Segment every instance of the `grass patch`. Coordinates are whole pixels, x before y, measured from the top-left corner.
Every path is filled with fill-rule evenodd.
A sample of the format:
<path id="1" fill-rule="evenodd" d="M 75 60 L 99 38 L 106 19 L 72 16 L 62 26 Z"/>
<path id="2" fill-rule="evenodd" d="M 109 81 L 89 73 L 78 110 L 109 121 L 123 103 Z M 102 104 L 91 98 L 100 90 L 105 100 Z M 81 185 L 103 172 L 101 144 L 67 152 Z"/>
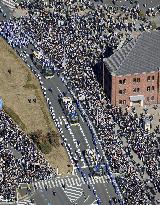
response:
<path id="1" fill-rule="evenodd" d="M 6 41 L 0 38 L 0 90 L 1 96 L 4 102 L 4 110 L 8 116 L 10 116 L 17 125 L 27 134 L 34 132 L 38 130 L 42 130 L 42 135 L 45 136 L 50 133 L 46 141 L 48 141 L 45 145 L 41 145 L 40 149 L 44 152 L 52 151 L 48 154 L 44 154 L 46 158 L 53 167 L 58 166 L 61 173 L 66 174 L 68 170 L 68 165 L 70 162 L 66 151 L 60 143 L 60 138 L 49 111 L 38 80 L 26 65 L 20 58 L 17 54 L 6 42 Z M 44 143 L 44 137 L 42 137 L 42 143 Z M 12 70 L 9 74 L 8 70 Z M 32 100 L 36 98 L 36 102 Z M 52 135 L 52 130 L 54 132 Z"/>
<path id="2" fill-rule="evenodd" d="M 24 124 L 18 115 L 10 108 L 5 105 L 4 104 L 3 108 L 6 113 L 20 126 L 22 130 L 25 130 L 26 128 L 25 124 Z"/>
<path id="3" fill-rule="evenodd" d="M 29 89 L 37 89 L 37 87 L 33 84 L 27 84 L 23 86 L 24 88 Z"/>
<path id="4" fill-rule="evenodd" d="M 48 126 L 50 132 L 51 131 L 55 131 L 53 128 L 53 126 L 51 126 L 51 122 L 49 118 L 49 116 L 46 109 L 45 108 L 42 101 L 38 91 L 36 88 L 35 93 L 35 94 L 37 98 L 39 101 L 42 112 L 44 116 L 44 118 Z"/>

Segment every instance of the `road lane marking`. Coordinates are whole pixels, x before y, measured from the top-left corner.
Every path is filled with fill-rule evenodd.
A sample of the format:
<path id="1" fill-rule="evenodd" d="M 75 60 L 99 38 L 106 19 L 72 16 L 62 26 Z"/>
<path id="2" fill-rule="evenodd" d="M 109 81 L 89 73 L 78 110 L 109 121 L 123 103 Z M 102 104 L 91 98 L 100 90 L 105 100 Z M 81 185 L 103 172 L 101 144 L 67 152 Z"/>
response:
<path id="1" fill-rule="evenodd" d="M 82 196 L 83 189 L 81 188 L 75 187 L 77 186 L 73 186 L 71 187 L 66 187 L 64 190 L 64 192 L 71 202 L 74 202 Z"/>
<path id="2" fill-rule="evenodd" d="M 95 201 L 97 200 L 93 201 L 93 203 L 89 205 L 97 205 L 97 201 Z"/>
<path id="3" fill-rule="evenodd" d="M 55 185 L 52 179 L 51 183 L 53 186 L 54 188 L 55 186 Z"/>
<path id="4" fill-rule="evenodd" d="M 58 187 L 58 183 L 59 182 L 55 181 L 55 186 Z"/>
<path id="5" fill-rule="evenodd" d="M 79 115 L 81 119 L 83 123 L 84 121 L 84 120 L 82 116 L 81 115 L 80 113 Z"/>
<path id="6" fill-rule="evenodd" d="M 71 178 L 72 184 L 75 185 L 75 182 L 73 178 Z"/>
<path id="7" fill-rule="evenodd" d="M 89 196 L 85 199 L 84 203 L 87 201 L 90 196 Z"/>
<path id="8" fill-rule="evenodd" d="M 51 188 L 52 188 L 51 182 L 49 180 L 48 182 L 48 187 Z"/>
<path id="9" fill-rule="evenodd" d="M 57 87 L 58 90 L 61 95 L 62 95 L 62 94 L 61 90 Z"/>

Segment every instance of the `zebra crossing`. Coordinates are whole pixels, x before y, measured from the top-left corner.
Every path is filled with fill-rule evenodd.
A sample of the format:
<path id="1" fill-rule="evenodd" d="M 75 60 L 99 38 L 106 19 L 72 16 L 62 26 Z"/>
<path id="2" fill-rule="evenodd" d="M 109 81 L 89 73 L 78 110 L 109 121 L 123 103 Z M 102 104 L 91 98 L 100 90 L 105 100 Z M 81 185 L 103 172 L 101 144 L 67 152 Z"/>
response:
<path id="1" fill-rule="evenodd" d="M 24 200 L 22 201 L 18 201 L 18 205 L 35 205 L 37 204 L 33 203 L 29 200 Z"/>
<path id="2" fill-rule="evenodd" d="M 66 187 L 64 190 L 64 192 L 68 198 L 72 203 L 79 199 L 82 195 L 83 191 L 84 190 L 80 187 L 74 186 L 72 187 Z"/>
<path id="3" fill-rule="evenodd" d="M 14 0 L 2 0 L 2 3 L 7 6 L 8 6 L 10 10 L 14 10 L 15 8 L 15 4 L 16 4 Z"/>
<path id="4" fill-rule="evenodd" d="M 38 181 L 34 183 L 34 184 L 36 188 L 36 189 L 41 190 L 47 188 L 45 187 L 49 188 L 62 187 L 64 184 L 66 188 L 69 187 L 76 187 L 74 186 L 78 187 L 84 185 L 82 184 L 86 184 L 86 182 L 85 182 L 83 177 L 57 177 L 54 179 L 42 181 Z M 108 176 L 102 176 L 100 177 L 88 177 L 89 184 L 94 184 L 92 185 L 99 183 L 103 183 L 103 184 L 107 182 L 109 180 Z"/>

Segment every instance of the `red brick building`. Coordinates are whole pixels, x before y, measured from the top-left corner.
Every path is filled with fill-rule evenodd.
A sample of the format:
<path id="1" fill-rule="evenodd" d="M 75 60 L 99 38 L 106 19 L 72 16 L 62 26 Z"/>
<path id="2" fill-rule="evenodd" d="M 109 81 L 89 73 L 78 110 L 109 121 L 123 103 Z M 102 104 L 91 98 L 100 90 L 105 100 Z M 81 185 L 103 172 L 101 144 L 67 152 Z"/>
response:
<path id="1" fill-rule="evenodd" d="M 142 106 L 146 104 L 160 104 L 160 31 L 153 31 L 151 32 L 144 32 L 136 39 L 134 39 L 129 43 L 113 54 L 113 55 L 106 59 L 104 59 L 104 88 L 106 93 L 111 100 L 113 105 L 127 105 L 131 106 L 136 104 L 140 104 Z"/>

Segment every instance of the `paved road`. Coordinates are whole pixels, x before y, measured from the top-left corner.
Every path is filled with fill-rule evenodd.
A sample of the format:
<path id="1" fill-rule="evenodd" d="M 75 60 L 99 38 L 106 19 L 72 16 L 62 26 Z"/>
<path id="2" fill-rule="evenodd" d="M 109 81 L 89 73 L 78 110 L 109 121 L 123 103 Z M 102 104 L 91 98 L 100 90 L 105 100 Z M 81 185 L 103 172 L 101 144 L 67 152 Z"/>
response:
<path id="1" fill-rule="evenodd" d="M 50 193 L 51 191 L 52 195 L 51 193 L 50 203 L 56 202 L 57 205 L 59 201 L 59 192 L 64 194 L 65 196 L 65 200 L 66 202 L 64 203 L 64 198 L 61 198 L 64 204 L 71 204 L 75 202 L 78 204 L 82 204 L 87 205 L 88 203 L 92 204 L 95 200 L 92 196 L 83 178 L 84 177 L 73 176 L 69 176 L 67 177 L 56 177 L 55 179 L 47 180 L 49 181 L 44 181 L 36 182 L 35 184 L 37 188 L 36 194 L 34 194 L 38 196 L 42 194 L 44 203 L 47 202 L 49 198 L 47 196 L 49 191 Z M 90 178 L 91 182 L 89 183 L 92 184 L 98 187 L 103 191 L 101 192 L 106 192 L 105 189 L 106 180 L 108 180 L 108 177 L 106 176 L 100 176 L 102 177 L 94 178 Z M 53 195 L 52 190 L 53 191 L 56 191 L 56 196 Z M 45 186 L 49 187 L 47 191 L 45 191 Z M 61 187 L 65 184 L 65 189 Z"/>
<path id="2" fill-rule="evenodd" d="M 65 145 L 68 153 L 73 164 L 73 158 L 78 157 L 74 150 L 78 150 L 81 158 L 78 162 L 77 166 L 75 166 L 75 176 L 72 176 L 67 179 L 59 178 L 44 182 L 36 182 L 37 188 L 35 192 L 34 197 L 36 204 L 41 205 L 49 204 L 52 205 L 56 204 L 57 205 L 69 205 L 75 202 L 79 205 L 84 204 L 84 205 L 93 204 L 91 205 L 97 204 L 97 198 L 99 197 L 101 200 L 101 205 L 105 205 L 109 204 L 109 199 L 114 196 L 118 198 L 112 185 L 108 179 L 107 173 L 101 178 L 94 179 L 89 177 L 88 174 L 90 172 L 82 154 L 83 150 L 96 148 L 92 140 L 92 134 L 84 119 L 82 118 L 80 113 L 78 109 L 77 109 L 80 119 L 79 126 L 73 126 L 69 128 L 71 129 L 66 129 L 65 124 L 66 118 L 64 114 L 58 101 L 58 96 L 61 92 L 65 92 L 68 96 L 72 96 L 71 95 L 66 86 L 62 83 L 61 79 L 56 76 L 52 79 L 47 80 L 41 76 L 41 80 L 42 80 L 47 90 L 46 93 L 47 97 L 49 97 L 55 112 L 55 117 L 59 120 L 61 127 L 63 131 L 63 135 L 62 140 L 64 137 L 67 141 Z M 34 65 L 29 57 L 26 57 L 26 63 L 35 71 L 41 75 L 40 73 Z M 5 11 L 7 14 L 7 20 L 11 13 L 5 6 Z M 26 51 L 30 54 L 33 47 L 31 44 Z M 100 152 L 101 156 L 103 156 L 103 153 L 101 149 L 99 143 L 97 146 Z M 43 186 L 46 182 L 48 188 L 46 192 Z M 65 180 L 65 190 L 62 186 L 63 180 Z M 56 196 L 53 196 L 52 190 L 56 190 Z M 53 90 L 51 94 L 48 90 L 51 86 Z M 77 143 L 78 139 L 81 142 L 79 147 Z M 4 19 L 2 15 L 0 15 L 0 20 Z M 17 52 L 21 52 L 18 48 Z"/>
<path id="3" fill-rule="evenodd" d="M 76 201 L 79 204 L 85 203 L 84 201 L 87 199 L 86 203 L 92 204 L 96 199 L 98 195 L 102 202 L 101 204 L 105 205 L 109 203 L 109 199 L 114 196 L 118 198 L 113 187 L 111 183 L 108 183 L 107 177 L 103 179 L 105 183 L 101 183 L 98 185 L 91 182 L 88 173 L 90 172 L 82 154 L 85 149 L 91 149 L 95 148 L 92 139 L 92 135 L 87 124 L 84 119 L 80 116 L 80 121 L 79 126 L 73 126 L 69 128 L 71 129 L 66 129 L 65 124 L 66 118 L 64 114 L 58 101 L 58 96 L 61 92 L 65 92 L 68 96 L 72 96 L 71 95 L 66 86 L 62 83 L 61 79 L 56 76 L 51 79 L 46 79 L 41 76 L 41 80 L 45 84 L 42 86 L 46 87 L 46 95 L 50 100 L 54 109 L 56 118 L 57 118 L 61 126 L 63 132 L 63 136 L 67 139 L 67 147 L 69 145 L 71 149 L 71 153 L 67 148 L 68 153 L 70 153 L 70 159 L 74 165 L 73 157 L 77 157 L 75 150 L 79 151 L 81 158 L 78 163 L 79 170 L 75 167 L 75 174 L 78 179 L 82 179 L 82 171 L 86 178 L 86 182 L 82 184 L 82 188 L 85 194 L 88 193 L 86 197 L 90 196 L 88 198 L 82 197 Z M 73 203 L 69 199 L 62 187 L 55 187 L 56 195 L 55 197 L 49 193 L 52 191 L 49 188 L 48 191 L 41 189 L 39 185 L 34 196 L 35 200 L 38 204 L 45 204 L 49 203 L 54 204 L 51 200 L 56 201 L 56 205 L 63 204 L 67 203 L 68 205 Z M 38 73 L 41 74 L 34 65 L 29 57 L 26 57 L 26 60 L 24 59 L 28 65 Z M 27 53 L 31 53 L 32 46 L 28 46 Z M 53 93 L 49 92 L 48 90 L 51 86 L 53 90 Z M 72 190 L 76 190 L 75 186 L 71 183 Z M 62 196 L 58 197 L 60 192 L 63 192 Z M 78 146 L 77 141 L 78 139 L 80 142 L 80 146 Z M 99 145 L 98 145 L 101 155 L 103 155 L 100 149 Z M 95 195 L 92 191 L 96 190 Z M 81 115 L 78 109 L 77 112 Z M 17 52 L 20 52 L 19 48 Z M 90 188 L 87 188 L 89 184 Z M 92 202 L 88 202 L 89 199 Z M 66 199 L 67 196 L 68 202 Z"/>
<path id="4" fill-rule="evenodd" d="M 47 89 L 46 93 L 47 97 L 49 97 L 55 111 L 55 115 L 61 125 L 64 135 L 67 140 L 67 144 L 71 146 L 72 154 L 75 158 L 77 156 L 76 155 L 74 151 L 79 149 L 80 157 L 81 155 L 81 160 L 79 160 L 78 165 L 81 169 L 86 175 L 86 176 L 88 180 L 88 175 L 89 171 L 88 166 L 87 166 L 83 157 L 82 152 L 83 151 L 88 148 L 88 149 L 92 149 L 95 147 L 92 141 L 92 135 L 86 123 L 83 118 L 80 118 L 80 125 L 75 127 L 76 126 L 72 126 L 68 131 L 65 127 L 65 124 L 66 118 L 62 111 L 61 107 L 58 102 L 58 94 L 60 94 L 60 92 L 65 92 L 69 96 L 71 96 L 64 84 L 61 81 L 56 75 L 53 79 L 47 80 L 42 77 L 41 81 L 42 80 L 44 84 L 44 87 L 48 88 L 52 87 L 54 93 L 50 93 Z M 93 189 L 97 189 L 96 193 L 98 196 L 101 195 L 101 198 L 102 204 L 106 205 L 111 197 L 116 195 L 113 187 L 112 184 L 108 184 L 108 183 L 107 179 L 103 178 L 105 183 L 98 186 L 93 186 L 96 184 L 89 182 L 89 183 L 92 187 L 89 189 L 86 182 L 82 184 L 83 189 L 85 194 L 89 191 L 90 195 L 88 195 L 92 201 L 91 203 L 93 203 L 96 199 L 95 195 L 93 193 Z M 39 195 L 44 194 L 44 198 L 49 200 L 49 198 L 47 198 L 46 191 L 43 191 L 36 193 L 35 197 L 38 201 Z M 80 173 L 78 170 L 79 169 L 75 169 L 75 173 L 78 178 L 82 179 L 81 171 Z M 80 204 L 84 203 L 83 197 L 82 196 L 79 202 L 76 203 Z M 57 198 L 57 200 L 59 199 L 63 200 L 63 204 L 66 200 L 65 197 L 61 198 Z M 77 140 L 81 141 L 80 142 L 80 146 L 78 148 L 77 144 Z M 56 204 L 61 204 L 62 202 L 61 201 L 56 201 Z M 74 191 L 75 187 L 71 183 L 71 188 L 72 186 Z M 72 205 L 72 203 L 68 201 L 67 203 Z M 80 115 L 79 111 L 77 109 L 77 111 Z M 103 191 L 106 190 L 106 187 L 108 191 Z"/>

